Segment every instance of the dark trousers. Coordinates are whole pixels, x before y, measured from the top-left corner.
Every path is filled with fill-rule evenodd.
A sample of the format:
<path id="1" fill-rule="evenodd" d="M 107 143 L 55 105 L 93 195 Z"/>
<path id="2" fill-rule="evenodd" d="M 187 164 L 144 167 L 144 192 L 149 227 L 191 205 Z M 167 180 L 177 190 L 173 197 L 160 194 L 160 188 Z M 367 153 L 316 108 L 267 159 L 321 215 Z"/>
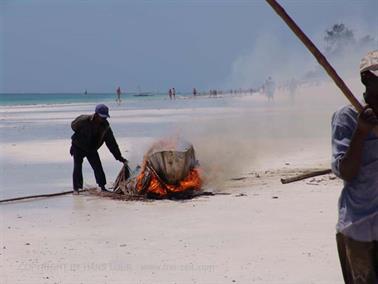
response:
<path id="1" fill-rule="evenodd" d="M 74 145 L 71 145 L 70 153 L 73 157 L 74 162 L 73 177 L 73 190 L 83 189 L 83 183 L 82 166 L 84 158 L 86 157 L 92 168 L 94 172 L 95 178 L 97 183 L 100 187 L 104 187 L 106 183 L 106 179 L 105 175 L 98 152 L 86 152 Z"/>
<path id="2" fill-rule="evenodd" d="M 362 242 L 351 239 L 340 233 L 337 233 L 336 237 L 339 256 L 345 284 L 378 284 L 378 241 L 366 242 Z"/>

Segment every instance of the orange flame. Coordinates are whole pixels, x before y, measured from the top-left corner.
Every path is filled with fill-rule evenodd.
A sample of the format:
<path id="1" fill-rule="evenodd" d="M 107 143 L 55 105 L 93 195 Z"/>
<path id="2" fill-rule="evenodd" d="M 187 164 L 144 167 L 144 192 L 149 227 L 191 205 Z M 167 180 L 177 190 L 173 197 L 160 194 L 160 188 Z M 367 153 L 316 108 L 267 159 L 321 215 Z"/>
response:
<path id="1" fill-rule="evenodd" d="M 166 196 L 171 193 L 182 193 L 191 190 L 197 191 L 201 189 L 202 181 L 199 173 L 199 169 L 193 168 L 189 173 L 187 177 L 180 181 L 179 184 L 167 184 L 165 183 L 154 174 L 156 173 L 151 172 L 151 178 L 148 186 L 147 184 L 147 189 L 146 193 L 150 193 L 161 198 L 167 197 Z M 137 189 L 140 194 L 143 189 L 143 180 L 145 173 L 144 168 L 145 170 L 145 164 L 141 173 L 137 178 L 137 184 L 136 182 Z"/>

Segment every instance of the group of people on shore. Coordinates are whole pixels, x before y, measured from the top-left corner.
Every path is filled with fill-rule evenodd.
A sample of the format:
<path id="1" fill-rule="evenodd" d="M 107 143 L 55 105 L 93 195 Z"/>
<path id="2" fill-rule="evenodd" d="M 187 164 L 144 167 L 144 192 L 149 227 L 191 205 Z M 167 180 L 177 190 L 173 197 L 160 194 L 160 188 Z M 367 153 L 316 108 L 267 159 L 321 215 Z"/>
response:
<path id="1" fill-rule="evenodd" d="M 193 88 L 192 94 L 194 97 L 198 95 L 208 95 L 210 99 L 211 98 L 215 98 L 219 96 L 217 95 L 229 94 L 233 95 L 234 94 L 251 94 L 258 93 L 259 91 L 267 97 L 269 101 L 273 100 L 276 87 L 274 82 L 270 75 L 259 90 L 251 88 L 247 89 L 241 89 L 243 88 L 235 89 L 231 89 L 227 91 L 216 89 L 211 89 L 207 92 L 199 93 L 196 88 Z M 172 92 L 170 88 L 168 94 L 170 98 L 171 98 L 171 96 Z"/>
<path id="2" fill-rule="evenodd" d="M 228 91 L 219 90 L 215 89 L 211 89 L 207 92 L 205 92 L 201 94 L 198 92 L 196 88 L 193 88 L 192 94 L 194 97 L 200 95 L 204 95 L 208 94 L 209 98 L 216 97 L 225 93 L 235 94 L 248 93 L 252 94 L 258 92 L 258 90 L 252 89 L 254 88 L 244 89 L 232 89 Z M 269 76 L 260 89 L 261 92 L 267 97 L 269 101 L 273 100 L 276 87 L 274 82 L 270 76 Z M 118 86 L 115 91 L 116 95 L 116 102 L 119 106 L 120 105 L 122 101 L 121 97 L 122 93 L 121 88 L 122 87 Z M 176 91 L 174 87 L 168 90 L 168 96 L 170 100 L 175 100 L 176 98 Z M 84 94 L 88 94 L 86 89 Z"/>
<path id="3" fill-rule="evenodd" d="M 262 93 L 266 95 L 269 101 L 273 100 L 275 89 L 275 85 L 270 76 L 265 83 L 263 85 L 261 89 Z M 201 93 L 198 92 L 196 88 L 193 88 L 192 94 L 194 98 L 195 97 L 199 95 L 204 95 L 208 94 L 209 98 L 216 97 L 223 94 L 227 92 L 223 91 L 224 90 L 211 89 L 207 92 Z M 240 88 L 241 89 L 233 89 L 229 90 L 228 93 L 232 94 L 235 94 L 248 93 L 252 94 L 257 92 L 257 90 L 251 88 L 246 90 L 244 90 Z M 121 104 L 122 100 L 121 98 L 122 92 L 120 87 L 117 87 L 116 92 L 116 102 L 119 106 Z M 168 96 L 170 100 L 175 100 L 176 98 L 176 89 L 173 87 L 168 90 Z"/>
<path id="4" fill-rule="evenodd" d="M 175 88 L 171 88 L 170 90 L 169 88 L 168 95 L 170 100 L 173 100 L 171 99 L 175 100 L 176 98 L 176 92 Z"/>

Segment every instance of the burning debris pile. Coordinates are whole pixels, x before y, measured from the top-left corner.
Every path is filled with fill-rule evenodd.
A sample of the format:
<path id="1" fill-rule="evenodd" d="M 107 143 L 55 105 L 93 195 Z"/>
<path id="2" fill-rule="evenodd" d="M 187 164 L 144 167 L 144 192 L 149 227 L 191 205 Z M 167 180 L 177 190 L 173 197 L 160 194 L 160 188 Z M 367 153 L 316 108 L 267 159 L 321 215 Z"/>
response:
<path id="1" fill-rule="evenodd" d="M 200 191 L 202 182 L 199 173 L 198 162 L 195 158 L 195 154 L 193 145 L 182 140 L 162 140 L 157 142 L 149 149 L 144 158 L 142 167 L 138 166 L 129 179 L 126 179 L 126 168 L 122 169 L 117 178 L 114 185 L 114 189 L 116 193 L 135 196 L 136 195 L 143 195 L 149 198 L 187 198 Z"/>

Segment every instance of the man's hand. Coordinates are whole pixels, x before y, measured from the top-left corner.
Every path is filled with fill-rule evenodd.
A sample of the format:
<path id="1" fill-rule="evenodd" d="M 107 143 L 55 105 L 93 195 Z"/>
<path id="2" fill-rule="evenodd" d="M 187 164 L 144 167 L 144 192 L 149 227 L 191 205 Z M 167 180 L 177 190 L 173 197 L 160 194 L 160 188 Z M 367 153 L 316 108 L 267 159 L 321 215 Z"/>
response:
<path id="1" fill-rule="evenodd" d="M 367 135 L 374 127 L 378 125 L 378 119 L 372 108 L 371 108 L 368 106 L 366 106 L 363 111 L 359 114 L 358 119 L 358 131 L 360 131 L 362 135 Z"/>
<path id="2" fill-rule="evenodd" d="M 123 163 L 128 163 L 128 160 L 123 157 L 120 157 L 118 160 Z"/>
<path id="3" fill-rule="evenodd" d="M 378 125 L 378 119 L 372 108 L 366 106 L 363 110 L 358 116 L 358 123 L 357 128 L 354 134 L 353 134 L 351 142 L 345 156 L 341 159 L 340 164 L 340 174 L 342 178 L 347 181 L 351 181 L 355 177 L 357 176 L 361 166 L 362 160 L 362 155 L 364 144 L 366 137 L 373 128 Z"/>
<path id="4" fill-rule="evenodd" d="M 118 160 L 124 164 L 123 168 L 124 170 L 124 180 L 127 180 L 129 178 L 131 173 L 130 174 L 130 169 L 128 165 L 128 160 L 122 157 L 121 156 Z"/>

